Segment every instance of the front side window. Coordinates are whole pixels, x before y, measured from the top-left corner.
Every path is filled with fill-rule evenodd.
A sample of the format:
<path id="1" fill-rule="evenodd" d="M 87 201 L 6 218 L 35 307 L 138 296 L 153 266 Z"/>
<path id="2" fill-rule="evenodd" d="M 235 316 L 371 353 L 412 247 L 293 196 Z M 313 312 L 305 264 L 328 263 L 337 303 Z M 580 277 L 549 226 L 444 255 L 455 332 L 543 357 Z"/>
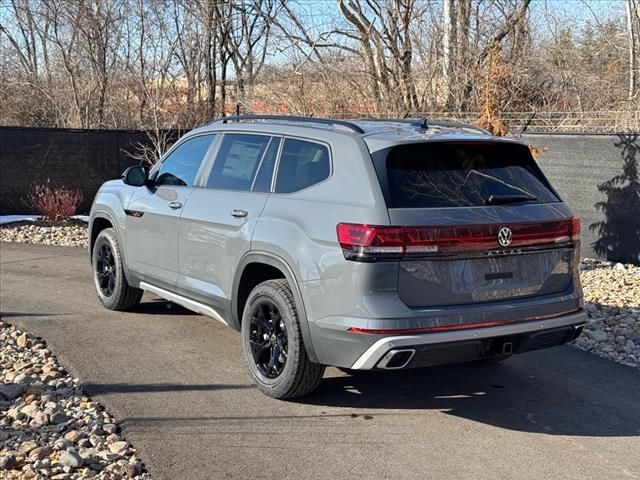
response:
<path id="1" fill-rule="evenodd" d="M 278 168 L 275 191 L 278 193 L 289 193 L 298 191 L 320 182 L 329 177 L 330 173 L 330 164 L 329 151 L 326 146 L 312 142 L 294 139 L 286 139 L 283 148 Z"/>
<path id="2" fill-rule="evenodd" d="M 214 133 L 195 137 L 187 140 L 180 145 L 167 156 L 161 164 L 155 175 L 155 184 L 160 185 L 187 186 L 193 186 L 196 177 L 201 164 L 210 145 L 215 137 Z"/>
<path id="3" fill-rule="evenodd" d="M 247 191 L 251 189 L 258 168 L 271 140 L 271 136 L 243 134 L 225 134 L 210 175 L 207 182 L 207 187 L 212 188 Z"/>

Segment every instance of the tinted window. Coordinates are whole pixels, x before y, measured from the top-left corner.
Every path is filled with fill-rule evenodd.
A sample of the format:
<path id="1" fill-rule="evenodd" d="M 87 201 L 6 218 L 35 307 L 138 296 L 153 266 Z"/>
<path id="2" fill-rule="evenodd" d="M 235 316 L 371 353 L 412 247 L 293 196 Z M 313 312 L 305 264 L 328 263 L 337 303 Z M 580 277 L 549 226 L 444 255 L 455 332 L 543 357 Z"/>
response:
<path id="1" fill-rule="evenodd" d="M 186 141 L 179 146 L 163 161 L 155 175 L 155 180 L 157 184 L 165 185 L 186 186 L 192 186 L 203 159 L 215 135 L 212 134 L 199 136 Z"/>
<path id="2" fill-rule="evenodd" d="M 303 189 L 328 178 L 330 171 L 329 155 L 328 148 L 320 144 L 300 140 L 290 139 L 286 139 L 283 148 L 278 169 L 276 184 L 276 192 L 281 193 L 288 193 L 297 191 Z"/>
<path id="3" fill-rule="evenodd" d="M 259 192 L 266 192 L 270 191 L 274 167 L 279 147 L 281 142 L 280 138 L 272 138 L 272 139 L 263 158 L 253 185 L 252 190 Z"/>
<path id="4" fill-rule="evenodd" d="M 386 172 L 389 190 L 390 208 L 414 208 L 480 206 L 492 203 L 517 203 L 518 199 L 528 203 L 546 203 L 560 201 L 550 189 L 546 180 L 532 158 L 526 146 L 496 143 L 474 144 L 454 143 L 415 144 L 394 148 L 389 154 L 386 161 Z"/>
<path id="5" fill-rule="evenodd" d="M 271 137 L 258 135 L 226 134 L 223 139 L 220 149 L 216 157 L 212 171 L 207 183 L 207 187 L 237 190 L 250 190 L 261 160 L 269 144 Z"/>

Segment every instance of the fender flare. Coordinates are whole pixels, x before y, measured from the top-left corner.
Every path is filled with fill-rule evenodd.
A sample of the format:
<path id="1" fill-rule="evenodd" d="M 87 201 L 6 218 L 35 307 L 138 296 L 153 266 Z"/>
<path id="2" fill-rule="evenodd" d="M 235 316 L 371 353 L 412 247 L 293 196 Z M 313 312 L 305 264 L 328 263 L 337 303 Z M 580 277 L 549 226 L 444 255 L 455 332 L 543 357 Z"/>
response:
<path id="1" fill-rule="evenodd" d="M 285 260 L 278 256 L 268 252 L 255 252 L 251 251 L 243 256 L 238 265 L 234 278 L 232 289 L 232 303 L 231 314 L 232 328 L 239 330 L 241 322 L 238 316 L 238 297 L 239 283 L 246 266 L 251 263 L 263 263 L 279 269 L 283 273 L 291 288 L 295 300 L 299 318 L 301 331 L 306 350 L 310 360 L 317 363 L 318 359 L 314 349 L 303 299 L 298 283 L 292 269 Z"/>

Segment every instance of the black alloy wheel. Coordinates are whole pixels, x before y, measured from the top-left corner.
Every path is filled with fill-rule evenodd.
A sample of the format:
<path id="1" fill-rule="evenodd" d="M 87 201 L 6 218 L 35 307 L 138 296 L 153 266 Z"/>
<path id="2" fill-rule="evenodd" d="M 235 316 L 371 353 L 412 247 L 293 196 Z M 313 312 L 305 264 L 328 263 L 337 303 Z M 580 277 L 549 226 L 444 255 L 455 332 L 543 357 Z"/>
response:
<path id="1" fill-rule="evenodd" d="M 312 392 L 320 383 L 325 367 L 310 360 L 304 343 L 301 324 L 306 322 L 306 317 L 300 316 L 292 290 L 287 280 L 283 278 L 265 280 L 254 287 L 249 294 L 243 309 L 241 327 L 243 350 L 248 370 L 252 380 L 261 391 L 272 398 L 283 399 L 303 396 Z"/>
<path id="2" fill-rule="evenodd" d="M 275 379 L 281 374 L 286 364 L 288 353 L 288 340 L 286 327 L 278 308 L 273 302 L 263 299 L 252 306 L 249 342 L 254 362 L 261 374 L 270 379 Z"/>
<path id="3" fill-rule="evenodd" d="M 127 310 L 139 304 L 143 293 L 141 289 L 131 286 L 126 277 L 121 249 L 116 231 L 112 228 L 105 228 L 97 234 L 91 253 L 94 284 L 99 299 L 103 306 L 111 310 Z"/>
<path id="4" fill-rule="evenodd" d="M 100 290 L 105 297 L 111 297 L 115 289 L 117 272 L 115 258 L 110 246 L 107 242 L 101 244 L 97 253 L 96 270 L 96 274 Z"/>

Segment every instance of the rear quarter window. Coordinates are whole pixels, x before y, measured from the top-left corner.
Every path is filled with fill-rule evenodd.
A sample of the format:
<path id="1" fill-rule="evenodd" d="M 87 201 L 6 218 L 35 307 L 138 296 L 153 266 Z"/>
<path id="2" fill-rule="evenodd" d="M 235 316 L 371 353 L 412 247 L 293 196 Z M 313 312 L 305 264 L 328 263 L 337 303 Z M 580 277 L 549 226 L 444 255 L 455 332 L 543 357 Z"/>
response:
<path id="1" fill-rule="evenodd" d="M 298 191 L 325 180 L 330 174 L 330 159 L 328 147 L 318 143 L 295 139 L 286 138 L 279 162 L 275 189 L 276 193 L 290 193 Z"/>
<path id="2" fill-rule="evenodd" d="M 454 143 L 434 142 L 399 146 L 389 151 L 384 162 L 384 172 L 386 179 L 386 194 L 389 208 L 429 208 L 485 206 L 490 197 L 529 197 L 525 203 L 550 203 L 560 201 L 533 159 L 527 147 L 522 145 L 495 142 L 473 143 L 458 142 Z M 381 172 L 378 165 L 377 171 L 382 184 Z"/>

